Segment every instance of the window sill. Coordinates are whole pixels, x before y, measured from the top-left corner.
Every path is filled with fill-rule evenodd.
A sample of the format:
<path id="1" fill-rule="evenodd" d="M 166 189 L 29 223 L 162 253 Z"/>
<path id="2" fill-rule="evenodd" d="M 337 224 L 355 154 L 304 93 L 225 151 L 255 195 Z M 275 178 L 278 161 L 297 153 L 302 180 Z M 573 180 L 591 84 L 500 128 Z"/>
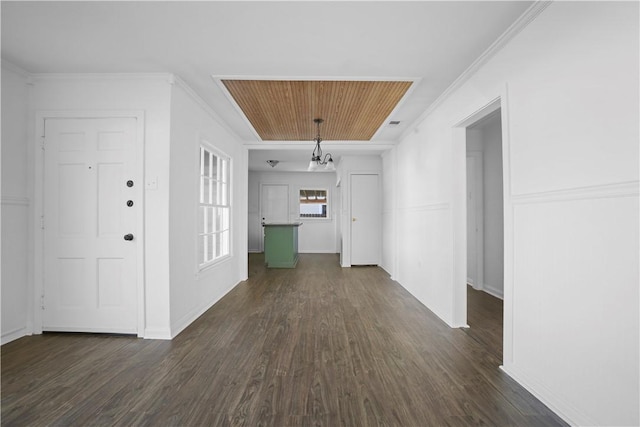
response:
<path id="1" fill-rule="evenodd" d="M 196 278 L 201 275 L 206 274 L 215 268 L 227 262 L 233 258 L 231 254 L 218 258 L 203 266 L 199 266 L 195 274 Z"/>
<path id="2" fill-rule="evenodd" d="M 301 217 L 296 220 L 303 223 L 327 222 L 331 222 L 334 220 L 330 217 L 328 218 L 308 217 Z"/>

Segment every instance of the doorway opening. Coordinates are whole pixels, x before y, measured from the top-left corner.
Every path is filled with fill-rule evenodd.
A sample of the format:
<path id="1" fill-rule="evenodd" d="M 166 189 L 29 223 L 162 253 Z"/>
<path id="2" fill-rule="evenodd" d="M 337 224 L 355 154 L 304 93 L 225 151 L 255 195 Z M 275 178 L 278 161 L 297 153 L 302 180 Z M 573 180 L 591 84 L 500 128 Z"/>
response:
<path id="1" fill-rule="evenodd" d="M 466 229 L 467 251 L 466 281 L 467 285 L 467 322 L 470 327 L 467 332 L 484 345 L 489 352 L 502 362 L 503 334 L 504 258 L 504 218 L 502 133 L 501 110 L 499 107 L 466 127 L 466 203 L 467 225 Z"/>

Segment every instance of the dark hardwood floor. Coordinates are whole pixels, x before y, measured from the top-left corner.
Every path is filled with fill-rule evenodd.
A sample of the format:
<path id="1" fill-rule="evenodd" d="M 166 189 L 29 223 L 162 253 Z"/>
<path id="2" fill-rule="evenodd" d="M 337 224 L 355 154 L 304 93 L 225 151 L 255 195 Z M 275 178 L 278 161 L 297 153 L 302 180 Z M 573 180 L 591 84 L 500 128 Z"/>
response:
<path id="1" fill-rule="evenodd" d="M 261 255 L 250 255 L 250 276 L 172 341 L 143 340 L 130 337 L 81 334 L 48 334 L 25 337 L 1 347 L 2 425 L 57 425 L 304 426 L 368 426 L 381 425 L 414 426 L 470 425 L 557 426 L 565 423 L 499 369 L 501 357 L 501 310 L 496 303 L 470 291 L 469 330 L 451 329 L 377 267 L 340 268 L 336 255 L 302 255 L 296 270 L 266 270 Z"/>

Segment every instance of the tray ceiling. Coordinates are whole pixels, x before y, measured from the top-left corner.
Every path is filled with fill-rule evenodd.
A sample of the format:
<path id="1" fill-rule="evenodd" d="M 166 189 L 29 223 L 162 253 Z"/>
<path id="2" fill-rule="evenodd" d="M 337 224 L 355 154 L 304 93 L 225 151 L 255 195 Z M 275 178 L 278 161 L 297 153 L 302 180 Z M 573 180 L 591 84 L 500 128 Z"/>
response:
<path id="1" fill-rule="evenodd" d="M 412 84 L 412 81 L 336 81 L 320 80 L 316 81 L 286 80 L 233 80 L 223 79 L 222 83 L 246 118 L 263 141 L 295 141 L 308 140 L 316 136 L 316 126 L 312 119 L 321 118 L 325 120 L 321 127 L 322 140 L 341 141 L 367 141 L 371 139 L 396 107 Z"/>

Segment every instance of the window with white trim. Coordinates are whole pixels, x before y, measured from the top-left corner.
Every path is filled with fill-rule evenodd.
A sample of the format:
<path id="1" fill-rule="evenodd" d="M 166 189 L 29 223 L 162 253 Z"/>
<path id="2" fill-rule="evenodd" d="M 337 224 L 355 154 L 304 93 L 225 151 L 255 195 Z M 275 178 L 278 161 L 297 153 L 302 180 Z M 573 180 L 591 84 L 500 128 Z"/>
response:
<path id="1" fill-rule="evenodd" d="M 329 218 L 328 212 L 328 190 L 324 189 L 300 189 L 299 196 L 299 218 L 321 218 L 325 219 Z"/>
<path id="2" fill-rule="evenodd" d="M 230 162 L 229 158 L 205 145 L 200 146 L 200 179 L 198 217 L 198 264 L 201 269 L 221 258 L 230 255 L 230 185 L 229 181 L 230 171 Z"/>

